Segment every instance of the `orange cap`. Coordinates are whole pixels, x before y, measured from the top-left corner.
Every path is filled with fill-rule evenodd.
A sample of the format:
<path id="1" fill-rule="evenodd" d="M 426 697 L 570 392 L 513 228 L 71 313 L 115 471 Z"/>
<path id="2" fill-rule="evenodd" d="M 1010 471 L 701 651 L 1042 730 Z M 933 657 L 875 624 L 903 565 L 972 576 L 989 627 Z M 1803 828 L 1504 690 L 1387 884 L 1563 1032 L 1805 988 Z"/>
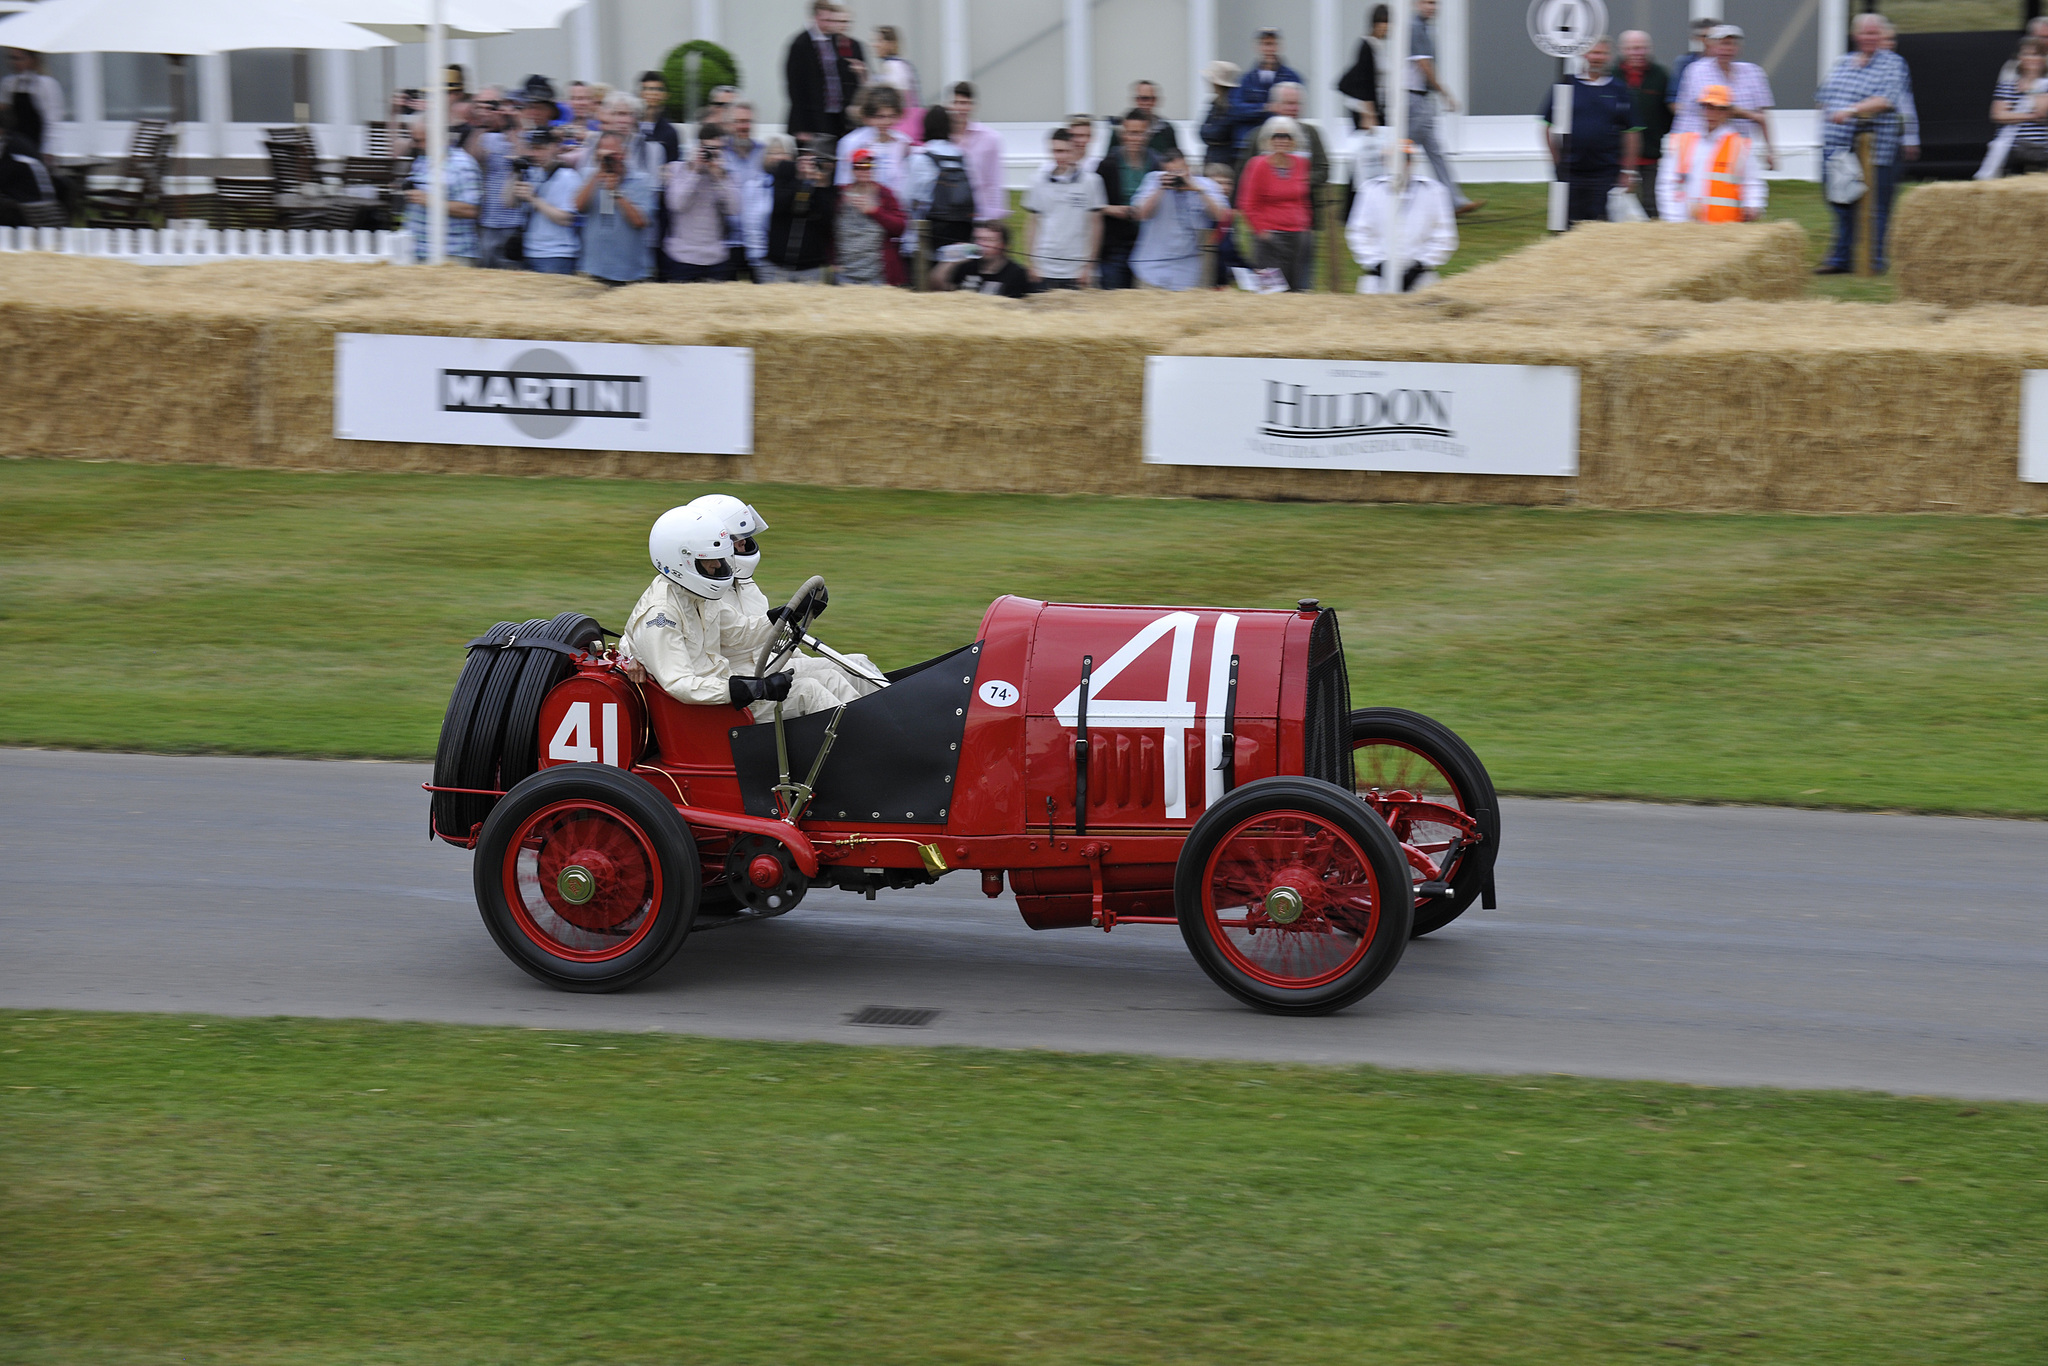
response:
<path id="1" fill-rule="evenodd" d="M 1706 86 L 1699 97 L 1698 103 L 1725 108 L 1732 107 L 1732 97 L 1729 88 L 1723 84 L 1714 84 Z"/>

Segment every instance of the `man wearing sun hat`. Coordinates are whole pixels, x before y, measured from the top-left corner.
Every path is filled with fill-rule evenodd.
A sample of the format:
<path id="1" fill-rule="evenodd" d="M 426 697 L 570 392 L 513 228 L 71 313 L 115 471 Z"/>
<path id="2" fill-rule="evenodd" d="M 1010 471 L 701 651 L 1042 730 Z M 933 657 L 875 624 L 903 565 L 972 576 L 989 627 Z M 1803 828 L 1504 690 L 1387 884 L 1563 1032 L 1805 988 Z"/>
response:
<path id="1" fill-rule="evenodd" d="M 1677 96 L 1673 133 L 1704 132 L 1707 118 L 1700 106 L 1700 95 L 1710 84 L 1726 87 L 1732 100 L 1730 112 L 1741 135 L 1763 143 L 1765 168 L 1775 170 L 1777 163 L 1769 116 L 1774 101 L 1767 76 L 1758 64 L 1737 60 L 1744 36 L 1740 27 L 1724 23 L 1708 31 L 1704 57 L 1687 66 Z"/>
<path id="2" fill-rule="evenodd" d="M 1760 217 L 1766 202 L 1766 191 L 1752 142 L 1734 122 L 1731 91 L 1716 83 L 1703 88 L 1698 99 L 1706 125 L 1704 131 L 1677 133 L 1670 153 L 1661 161 L 1658 189 L 1659 217 L 1668 222 L 1750 223 Z"/>

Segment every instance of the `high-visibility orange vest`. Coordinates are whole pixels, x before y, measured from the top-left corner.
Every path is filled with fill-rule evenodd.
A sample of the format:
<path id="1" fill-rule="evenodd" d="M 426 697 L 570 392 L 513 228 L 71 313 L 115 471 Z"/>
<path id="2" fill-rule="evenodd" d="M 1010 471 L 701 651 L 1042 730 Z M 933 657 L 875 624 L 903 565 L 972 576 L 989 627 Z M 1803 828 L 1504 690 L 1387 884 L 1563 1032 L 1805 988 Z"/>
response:
<path id="1" fill-rule="evenodd" d="M 1710 169 L 1706 199 L 1691 205 L 1691 216 L 1698 222 L 1741 222 L 1741 182 L 1737 174 L 1739 168 L 1745 169 L 1751 140 L 1739 134 L 1728 134 L 1722 138 Z M 1678 139 L 1678 171 L 1682 185 L 1689 175 L 1692 157 L 1703 135 L 1689 131 Z"/>

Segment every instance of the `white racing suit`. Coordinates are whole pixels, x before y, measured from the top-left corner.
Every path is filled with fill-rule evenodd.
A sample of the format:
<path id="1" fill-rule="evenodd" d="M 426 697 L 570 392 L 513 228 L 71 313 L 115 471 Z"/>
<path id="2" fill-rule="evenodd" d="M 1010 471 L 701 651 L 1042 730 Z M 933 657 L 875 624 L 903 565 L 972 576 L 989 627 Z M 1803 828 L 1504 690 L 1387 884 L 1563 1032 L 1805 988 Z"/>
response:
<path id="1" fill-rule="evenodd" d="M 687 704 L 730 706 L 730 678 L 754 676 L 755 659 L 775 628 L 764 616 L 746 617 L 729 601 L 702 600 L 664 576 L 657 575 L 633 608 L 620 642 L 620 652 L 639 662 L 670 697 Z M 785 719 L 835 708 L 844 699 L 817 679 L 799 672 L 782 707 Z M 762 700 L 748 708 L 757 721 L 773 720 L 775 702 Z"/>
<path id="2" fill-rule="evenodd" d="M 878 690 L 876 685 L 855 679 L 833 661 L 800 653 L 792 656 L 784 667 L 794 669 L 797 682 L 812 680 L 820 684 L 839 702 L 850 701 Z M 718 611 L 735 619 L 727 630 L 748 632 L 751 640 L 766 641 L 776 626 L 765 618 L 770 606 L 764 594 L 751 579 L 740 579 L 738 602 L 725 601 L 718 604 Z M 866 655 L 841 653 L 857 668 L 877 677 L 883 673 Z M 751 648 L 758 654 L 758 643 Z"/>

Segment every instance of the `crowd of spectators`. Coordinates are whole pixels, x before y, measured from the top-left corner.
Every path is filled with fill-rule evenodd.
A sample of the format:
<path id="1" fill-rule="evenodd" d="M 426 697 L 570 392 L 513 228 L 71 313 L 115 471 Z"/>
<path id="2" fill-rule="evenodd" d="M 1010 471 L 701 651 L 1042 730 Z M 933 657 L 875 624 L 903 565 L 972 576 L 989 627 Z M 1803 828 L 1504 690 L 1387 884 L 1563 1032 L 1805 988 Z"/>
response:
<path id="1" fill-rule="evenodd" d="M 1247 286 L 1278 291 L 1312 287 L 1331 208 L 1344 220 L 1323 131 L 1305 117 L 1306 83 L 1285 58 L 1279 29 L 1258 29 L 1249 68 L 1219 60 L 1204 73 L 1212 87 L 1199 160 L 1190 161 L 1153 81 L 1134 82 L 1127 111 L 1109 123 L 1104 154 L 1092 158 L 1098 119 L 1079 112 L 1049 136 L 1045 161 L 1021 197 L 1025 228 L 1014 245 L 1001 137 L 977 119 L 973 84 L 953 82 L 929 105 L 895 28 L 877 28 L 870 48 L 850 34 L 851 13 L 835 0 L 812 0 L 809 22 L 790 42 L 783 65 L 784 133 L 757 139 L 754 103 L 738 90 L 717 88 L 681 127 L 669 121 L 670 93 L 659 71 L 644 72 L 633 91 L 530 77 L 519 87 L 470 89 L 462 68 L 447 69 L 445 125 L 416 97 L 398 103 L 413 155 L 405 224 L 424 258 L 434 165 L 427 139 L 445 136 L 446 259 L 481 267 L 581 274 L 607 283 L 741 281 L 964 289 L 1013 297 L 1043 290 Z M 1377 130 L 1384 93 L 1385 4 L 1343 85 L 1356 136 L 1346 149 L 1354 165 L 1383 175 Z M 1411 72 L 1418 108 L 1448 96 L 1432 69 L 1433 0 L 1419 0 Z M 1416 143 L 1440 170 L 1418 193 L 1456 192 L 1422 114 Z M 1477 206 L 1458 195 L 1456 212 Z"/>
<path id="2" fill-rule="evenodd" d="M 1194 162 L 1162 111 L 1162 87 L 1139 80 L 1096 157 L 1097 118 L 1076 112 L 1048 138 L 1045 161 L 1021 196 L 1024 229 L 1014 245 L 1001 137 L 978 119 L 974 85 L 953 82 L 930 105 L 895 27 L 879 26 L 863 46 L 842 0 L 810 0 L 808 24 L 790 41 L 782 71 L 783 133 L 757 138 L 754 101 L 728 85 L 707 92 L 700 107 L 679 111 L 660 71 L 646 71 L 631 90 L 532 76 L 516 88 L 468 88 L 467 72 L 451 65 L 440 100 L 402 91 L 392 108 L 413 152 L 404 225 L 424 257 L 435 136 L 445 139 L 446 257 L 478 267 L 582 275 L 607 283 L 747 281 L 967 289 L 1010 296 L 1047 289 L 1244 287 L 1304 291 L 1336 268 L 1317 248 L 1338 224 L 1369 289 L 1410 287 L 1456 250 L 1458 218 L 1481 207 L 1459 187 L 1437 137 L 1437 114 L 1459 108 L 1436 68 L 1435 0 L 1414 0 L 1406 66 L 1392 70 L 1388 4 L 1375 4 L 1352 62 L 1336 85 L 1352 129 L 1338 147 L 1305 114 L 1307 88 L 1275 27 L 1253 33 L 1250 65 L 1210 62 Z M 1640 29 L 1597 41 L 1561 93 L 1549 88 L 1537 113 L 1573 222 L 1623 216 L 1745 222 L 1763 214 L 1766 172 L 1779 167 L 1770 82 L 1762 67 L 1744 59 L 1741 28 L 1702 16 L 1668 69 Z M 1823 119 L 1822 162 L 1836 230 L 1821 273 L 1848 271 L 1865 208 L 1871 211 L 1873 265 L 1883 270 L 1886 229 L 1901 170 L 1921 147 L 1910 74 L 1884 16 L 1863 12 L 1815 99 Z M 0 85 L 0 224 L 20 224 L 24 205 L 54 196 L 46 131 L 66 119 L 64 91 L 35 54 L 13 50 Z M 1997 81 L 1989 118 L 1996 129 L 1979 177 L 2048 170 L 2048 18 L 2035 19 Z M 1387 165 L 1381 125 L 1394 88 L 1407 90 L 1409 141 Z M 1558 97 L 1572 105 L 1568 135 L 1549 126 Z M 1398 281 L 1379 278 L 1389 255 L 1410 263 Z"/>

